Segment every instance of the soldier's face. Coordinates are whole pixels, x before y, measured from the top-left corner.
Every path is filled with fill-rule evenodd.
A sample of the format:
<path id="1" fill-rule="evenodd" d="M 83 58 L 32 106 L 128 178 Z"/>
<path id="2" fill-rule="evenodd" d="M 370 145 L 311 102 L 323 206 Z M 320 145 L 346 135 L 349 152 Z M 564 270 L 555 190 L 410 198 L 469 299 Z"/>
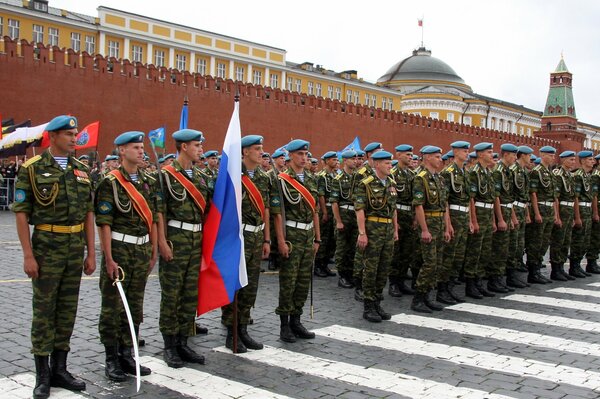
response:
<path id="1" fill-rule="evenodd" d="M 396 152 L 396 157 L 401 165 L 406 166 L 410 165 L 412 161 L 413 152 Z"/>
<path id="2" fill-rule="evenodd" d="M 144 159 L 144 147 L 143 143 L 128 143 L 130 144 L 123 145 L 119 147 L 119 152 L 124 160 L 134 164 L 142 166 L 145 164 Z"/>
<path id="3" fill-rule="evenodd" d="M 262 158 L 262 167 L 264 168 L 268 168 L 269 166 L 269 158 Z"/>
<path id="4" fill-rule="evenodd" d="M 555 155 L 551 153 L 541 153 L 542 163 L 545 165 L 551 165 L 554 163 L 554 159 Z"/>
<path id="5" fill-rule="evenodd" d="M 587 171 L 591 170 L 595 164 L 595 159 L 592 157 L 582 158 L 581 161 L 582 167 Z"/>
<path id="6" fill-rule="evenodd" d="M 215 156 L 213 157 L 211 157 L 207 158 L 208 166 L 212 168 L 216 167 L 216 166 L 218 162 L 218 158 Z"/>
<path id="7" fill-rule="evenodd" d="M 307 166 L 308 160 L 308 151 L 302 150 L 298 150 L 300 151 L 295 151 L 290 153 L 289 155 L 292 163 L 295 167 L 300 168 L 304 168 Z"/>
<path id="8" fill-rule="evenodd" d="M 392 165 L 392 161 L 390 160 L 380 160 L 378 161 L 374 161 L 374 166 L 380 174 L 382 174 L 385 176 L 389 176 L 391 173 Z"/>
<path id="9" fill-rule="evenodd" d="M 563 158 L 562 163 L 565 168 L 566 169 L 570 171 L 573 169 L 576 163 L 576 159 L 573 155 L 572 157 Z"/>
<path id="10" fill-rule="evenodd" d="M 364 161 L 364 158 L 362 157 L 357 157 L 356 160 L 356 166 L 357 168 L 363 165 Z"/>
<path id="11" fill-rule="evenodd" d="M 167 166 L 172 164 L 173 162 L 173 158 L 170 158 L 168 159 L 163 162 L 163 166 Z"/>
<path id="12" fill-rule="evenodd" d="M 284 156 L 280 156 L 280 157 L 274 159 L 275 164 L 280 168 L 283 168 L 285 165 L 285 158 Z"/>
<path id="13" fill-rule="evenodd" d="M 463 163 L 467 160 L 469 152 L 469 149 L 458 149 L 454 148 L 453 151 L 454 155 L 454 159 L 458 165 Z"/>
<path id="14" fill-rule="evenodd" d="M 70 152 L 74 151 L 76 143 L 76 137 L 78 133 L 77 129 L 75 127 L 74 129 L 64 130 L 59 131 L 50 133 L 50 139 L 52 144 L 59 152 L 64 153 Z M 12 163 L 14 164 L 14 160 Z"/>
<path id="15" fill-rule="evenodd" d="M 254 145 L 244 148 L 243 151 L 244 159 L 246 159 L 255 165 L 260 165 L 262 162 L 263 145 L 261 144 L 256 144 L 258 145 Z"/>
<path id="16" fill-rule="evenodd" d="M 478 160 L 485 166 L 490 166 L 494 164 L 493 154 L 493 150 L 492 149 L 488 149 L 488 150 L 479 151 L 477 154 Z"/>
<path id="17" fill-rule="evenodd" d="M 440 170 L 442 166 L 443 162 L 442 157 L 440 153 L 436 153 L 434 154 L 430 154 L 426 155 L 427 162 L 431 165 L 432 168 L 436 170 Z"/>
<path id="18" fill-rule="evenodd" d="M 516 153 L 510 152 L 507 152 L 503 153 L 503 158 L 504 164 L 505 162 L 507 166 L 511 166 L 516 161 L 516 157 L 517 157 Z"/>
<path id="19" fill-rule="evenodd" d="M 194 160 L 198 159 L 201 153 L 202 149 L 202 145 L 201 141 L 189 141 L 191 142 L 182 143 L 181 148 L 181 152 L 185 154 L 189 159 Z"/>
<path id="20" fill-rule="evenodd" d="M 345 167 L 346 167 L 351 170 L 354 170 L 356 167 L 356 162 L 357 158 L 355 157 L 353 158 L 347 158 L 343 160 Z"/>

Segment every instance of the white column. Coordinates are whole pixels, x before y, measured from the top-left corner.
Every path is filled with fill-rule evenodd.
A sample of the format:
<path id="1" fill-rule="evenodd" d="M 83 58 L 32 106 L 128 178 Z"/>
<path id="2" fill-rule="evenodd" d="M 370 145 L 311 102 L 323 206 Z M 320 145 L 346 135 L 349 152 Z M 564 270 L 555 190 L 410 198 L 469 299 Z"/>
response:
<path id="1" fill-rule="evenodd" d="M 270 69 L 269 67 L 265 67 L 265 80 L 263 86 L 270 86 Z"/>
<path id="2" fill-rule="evenodd" d="M 149 42 L 147 45 L 146 63 L 149 64 L 153 64 L 153 44 Z"/>
<path id="3" fill-rule="evenodd" d="M 173 47 L 172 46 L 169 50 L 169 59 L 168 68 L 174 68 L 175 66 L 175 51 Z"/>
<path id="4" fill-rule="evenodd" d="M 98 53 L 106 57 L 108 53 L 106 47 L 106 36 L 104 32 L 100 32 L 98 49 L 97 50 Z"/>
<path id="5" fill-rule="evenodd" d="M 130 52 L 130 39 L 126 37 L 125 39 L 124 37 L 124 46 L 123 53 L 121 57 L 123 59 L 127 59 L 131 61 L 132 59 Z"/>
<path id="6" fill-rule="evenodd" d="M 210 60 L 209 75 L 213 77 L 217 76 L 216 75 L 216 72 L 215 57 L 211 55 Z"/>
<path id="7" fill-rule="evenodd" d="M 229 63 L 229 73 L 228 75 L 230 80 L 235 80 L 235 74 L 234 76 L 235 70 L 235 64 L 234 60 L 230 60 Z"/>
<path id="8" fill-rule="evenodd" d="M 279 88 L 283 90 L 284 89 L 286 89 L 286 81 L 287 77 L 286 75 L 286 71 L 282 70 L 281 77 L 281 81 L 279 86 L 280 86 Z M 315 89 L 316 91 L 316 88 Z"/>
<path id="9" fill-rule="evenodd" d="M 196 67 L 196 55 L 194 51 L 190 52 L 190 58 L 189 71 L 192 72 L 197 72 Z"/>
<path id="10" fill-rule="evenodd" d="M 253 83 L 253 75 L 252 77 L 253 71 L 252 64 L 248 64 L 247 82 L 252 83 Z"/>

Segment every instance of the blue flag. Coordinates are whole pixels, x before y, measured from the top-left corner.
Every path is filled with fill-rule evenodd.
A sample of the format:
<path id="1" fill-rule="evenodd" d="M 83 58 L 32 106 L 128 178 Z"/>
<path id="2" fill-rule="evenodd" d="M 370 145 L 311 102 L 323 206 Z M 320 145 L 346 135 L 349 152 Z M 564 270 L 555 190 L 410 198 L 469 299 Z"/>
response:
<path id="1" fill-rule="evenodd" d="M 165 148 L 165 126 L 158 128 L 149 132 L 148 136 L 149 140 L 153 143 L 155 147 L 160 148 Z"/>
<path id="2" fill-rule="evenodd" d="M 188 125 L 188 107 L 187 100 L 185 100 L 183 105 L 181 113 L 179 130 L 180 129 L 187 129 Z"/>
<path id="3" fill-rule="evenodd" d="M 338 159 L 342 160 L 341 159 L 341 154 L 344 152 L 348 150 L 352 150 L 356 151 L 361 150 L 360 141 L 360 139 L 357 135 L 354 140 L 342 150 L 337 152 Z"/>

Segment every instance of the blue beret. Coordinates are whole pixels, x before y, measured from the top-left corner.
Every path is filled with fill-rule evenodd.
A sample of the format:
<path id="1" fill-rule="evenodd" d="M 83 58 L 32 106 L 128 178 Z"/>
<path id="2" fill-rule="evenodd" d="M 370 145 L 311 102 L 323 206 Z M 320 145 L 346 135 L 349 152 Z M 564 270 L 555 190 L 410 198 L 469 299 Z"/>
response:
<path id="1" fill-rule="evenodd" d="M 600 160 L 600 154 L 599 154 L 595 156 L 594 159 L 599 160 Z"/>
<path id="2" fill-rule="evenodd" d="M 454 154 L 452 150 L 449 151 L 445 154 L 443 155 L 447 158 L 445 159 L 454 158 Z"/>
<path id="3" fill-rule="evenodd" d="M 537 156 L 532 154 L 531 157 L 531 161 L 534 161 L 539 158 Z"/>
<path id="4" fill-rule="evenodd" d="M 262 155 L 262 158 L 270 158 L 270 154 L 266 152 L 265 151 Z"/>
<path id="5" fill-rule="evenodd" d="M 76 117 L 65 115 L 61 115 L 52 119 L 47 125 L 45 130 L 49 132 L 53 131 L 66 130 L 77 128 L 78 125 Z"/>
<path id="6" fill-rule="evenodd" d="M 541 159 L 540 157 L 536 157 L 536 159 L 534 161 L 535 164 L 539 164 L 541 163 Z"/>
<path id="7" fill-rule="evenodd" d="M 593 156 L 593 152 L 592 151 L 584 150 L 579 152 L 578 155 L 579 158 L 588 158 Z"/>
<path id="8" fill-rule="evenodd" d="M 175 159 L 176 157 L 176 155 L 172 153 L 170 153 L 166 155 L 163 157 L 164 162 L 165 161 L 169 159 Z"/>
<path id="9" fill-rule="evenodd" d="M 203 132 L 191 129 L 182 129 L 173 133 L 172 136 L 175 141 L 180 142 L 199 141 L 204 142 Z"/>
<path id="10" fill-rule="evenodd" d="M 426 145 L 424 146 L 420 149 L 420 153 L 424 153 L 424 152 L 429 146 L 430 145 Z"/>
<path id="11" fill-rule="evenodd" d="M 303 150 L 308 151 L 310 144 L 308 141 L 303 140 L 299 139 L 295 139 L 288 143 L 285 147 L 286 150 L 290 152 L 298 151 Z"/>
<path id="12" fill-rule="evenodd" d="M 357 156 L 360 157 L 364 157 L 366 155 L 365 151 L 358 149 L 360 150 L 356 150 Z"/>
<path id="13" fill-rule="evenodd" d="M 549 153 L 554 154 L 556 153 L 556 149 L 554 147 L 550 146 L 545 146 L 541 148 L 540 147 L 540 152 L 543 153 Z"/>
<path id="14" fill-rule="evenodd" d="M 318 163 L 318 159 L 314 158 L 310 158 L 310 160 L 312 164 L 316 164 Z"/>
<path id="15" fill-rule="evenodd" d="M 413 147 L 410 145 L 406 144 L 402 144 L 397 146 L 396 145 L 395 150 L 398 152 L 408 152 L 413 151 Z"/>
<path id="16" fill-rule="evenodd" d="M 290 161 L 289 153 L 286 153 L 285 156 L 285 161 L 288 162 Z"/>
<path id="17" fill-rule="evenodd" d="M 476 152 L 478 151 L 482 151 L 486 150 L 491 149 L 493 148 L 493 144 L 488 142 L 483 142 L 476 144 L 473 148 Z"/>
<path id="18" fill-rule="evenodd" d="M 287 154 L 282 150 L 276 150 L 271 156 L 273 159 L 278 158 L 282 156 L 284 156 Z"/>
<path id="19" fill-rule="evenodd" d="M 150 159 L 150 158 L 146 153 L 143 158 L 144 161 L 149 161 Z"/>
<path id="20" fill-rule="evenodd" d="M 474 151 L 470 153 L 469 154 L 469 158 L 473 159 L 477 157 L 476 152 Z"/>
<path id="21" fill-rule="evenodd" d="M 396 166 L 398 164 L 398 160 L 394 159 L 392 162 L 392 166 Z"/>
<path id="22" fill-rule="evenodd" d="M 364 149 L 364 151 L 368 153 L 378 149 L 380 149 L 382 148 L 382 144 L 378 142 L 374 142 L 367 144 Z"/>
<path id="23" fill-rule="evenodd" d="M 426 154 L 432 154 L 441 153 L 442 151 L 440 147 L 434 146 L 428 145 L 430 146 L 427 146 L 422 149 L 421 148 L 421 153 Z"/>
<path id="24" fill-rule="evenodd" d="M 115 155 L 107 155 L 104 160 L 104 161 L 108 161 L 117 160 L 119 159 L 119 157 Z"/>
<path id="25" fill-rule="evenodd" d="M 241 148 L 245 148 L 254 145 L 262 144 L 263 142 L 263 137 L 259 135 L 248 135 L 241 138 Z"/>
<path id="26" fill-rule="evenodd" d="M 517 150 L 518 153 L 523 154 L 531 154 L 533 153 L 533 149 L 527 146 L 519 146 Z"/>
<path id="27" fill-rule="evenodd" d="M 392 160 L 393 156 L 392 154 L 386 151 L 382 150 L 375 153 L 372 157 L 373 160 Z"/>
<path id="28" fill-rule="evenodd" d="M 494 152 L 493 154 L 493 158 L 496 159 L 498 159 L 499 155 L 498 153 Z"/>
<path id="29" fill-rule="evenodd" d="M 357 157 L 357 152 L 353 150 L 345 150 L 341 155 L 343 159 L 345 159 Z"/>
<path id="30" fill-rule="evenodd" d="M 516 153 L 518 151 L 518 147 L 513 144 L 509 143 L 506 143 L 501 145 L 501 151 L 506 152 Z"/>
<path id="31" fill-rule="evenodd" d="M 328 160 L 326 159 L 337 157 L 337 153 L 334 151 L 329 151 L 322 155 L 321 159 L 324 160 Z"/>
<path id="32" fill-rule="evenodd" d="M 83 159 L 89 160 L 89 156 L 87 155 L 80 155 L 82 156 L 78 157 L 78 160 L 85 160 Z"/>
<path id="33" fill-rule="evenodd" d="M 469 149 L 470 147 L 470 143 L 466 141 L 456 141 L 450 144 L 451 148 L 462 149 Z"/>
<path id="34" fill-rule="evenodd" d="M 412 160 L 419 160 L 420 159 L 418 155 L 413 155 L 412 158 Z"/>
<path id="35" fill-rule="evenodd" d="M 204 153 L 204 154 L 206 158 L 213 157 L 217 157 L 218 155 L 218 151 L 214 150 L 211 150 Z"/>
<path id="36" fill-rule="evenodd" d="M 114 140 L 114 144 L 118 146 L 127 144 L 132 143 L 142 143 L 144 139 L 145 134 L 143 132 L 137 131 L 129 131 L 131 132 L 126 132 L 121 134 Z"/>
<path id="37" fill-rule="evenodd" d="M 158 163 L 160 164 L 164 163 L 164 157 L 159 157 L 158 159 Z"/>
<path id="38" fill-rule="evenodd" d="M 575 157 L 576 155 L 577 154 L 573 151 L 564 151 L 558 156 L 561 158 Z"/>
<path id="39" fill-rule="evenodd" d="M 443 155 L 441 156 L 443 157 L 441 157 L 443 161 L 449 160 L 447 159 L 449 158 L 447 153 Z"/>

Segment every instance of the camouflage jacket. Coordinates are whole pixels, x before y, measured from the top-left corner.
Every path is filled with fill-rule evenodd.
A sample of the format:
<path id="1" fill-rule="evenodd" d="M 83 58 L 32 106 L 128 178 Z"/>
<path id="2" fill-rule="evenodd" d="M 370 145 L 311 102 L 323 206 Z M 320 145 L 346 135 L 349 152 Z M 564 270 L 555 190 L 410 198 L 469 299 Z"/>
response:
<path id="1" fill-rule="evenodd" d="M 539 164 L 533 168 L 530 174 L 530 184 L 529 189 L 530 193 L 537 193 L 537 198 L 538 202 L 553 201 L 556 199 L 560 190 L 557 186 L 550 170 L 543 165 Z"/>
<path id="2" fill-rule="evenodd" d="M 524 168 L 516 161 L 510 168 L 512 175 L 512 184 L 513 196 L 514 200 L 524 203 L 528 203 L 530 201 L 529 192 L 529 175 L 528 171 Z"/>
<path id="3" fill-rule="evenodd" d="M 207 180 L 197 167 L 192 167 L 192 178 L 190 179 L 177 160 L 174 160 L 172 165 L 177 171 L 182 173 L 187 179 L 191 180 L 195 187 L 200 191 L 206 202 L 206 206 L 203 215 L 192 198 L 186 191 L 182 184 L 178 182 L 175 178 L 163 169 L 161 170 L 163 181 L 163 192 L 159 193 L 160 197 L 160 212 L 163 213 L 165 220 L 175 220 L 194 224 L 203 223 L 204 217 L 208 211 L 211 195 Z"/>
<path id="4" fill-rule="evenodd" d="M 333 203 L 338 203 L 340 206 L 345 205 L 354 205 L 352 198 L 354 185 L 354 173 L 350 174 L 346 173 L 342 168 L 341 172 L 335 176 L 332 183 L 332 188 L 330 200 Z"/>
<path id="5" fill-rule="evenodd" d="M 593 198 L 597 193 L 597 185 L 595 188 L 593 181 L 595 180 L 592 174 L 585 172 L 583 168 L 579 168 L 576 172 L 573 173 L 574 179 L 574 187 L 575 195 L 579 200 L 581 202 L 592 202 Z"/>
<path id="6" fill-rule="evenodd" d="M 313 212 L 303 199 L 301 194 L 289 184 L 280 179 L 283 195 L 281 199 L 276 183 L 272 186 L 270 198 L 270 211 L 274 214 L 280 214 L 282 201 L 285 208 L 286 219 L 289 220 L 304 223 L 311 223 L 313 220 Z M 316 181 L 305 174 L 304 182 L 301 182 L 292 168 L 288 168 L 285 172 L 305 187 L 312 194 L 314 201 L 318 203 L 318 194 Z"/>
<path id="7" fill-rule="evenodd" d="M 478 162 L 468 173 L 467 177 L 471 198 L 474 198 L 475 201 L 487 203 L 493 203 L 495 199 L 495 186 L 493 180 L 492 173 L 489 169 L 484 167 Z"/>
<path id="8" fill-rule="evenodd" d="M 575 198 L 576 194 L 574 184 L 574 179 L 573 175 L 570 171 L 566 170 L 562 167 L 558 167 L 552 171 L 554 178 L 559 201 L 564 201 L 573 202 Z"/>
<path id="9" fill-rule="evenodd" d="M 423 205 L 424 211 L 445 211 L 447 199 L 443 180 L 440 175 L 436 173 L 431 173 L 428 169 L 424 168 L 416 176 L 413 182 L 413 206 Z"/>
<path id="10" fill-rule="evenodd" d="M 397 197 L 397 203 L 403 205 L 412 206 L 412 185 L 415 175 L 413 171 L 408 168 L 400 168 L 397 166 L 392 169 L 392 175 L 394 179 L 396 185 Z"/>
<path id="11" fill-rule="evenodd" d="M 396 204 L 397 194 L 393 178 L 389 175 L 384 182 L 373 174 L 362 179 L 356 186 L 354 192 L 354 200 L 355 210 L 365 210 L 365 217 L 374 216 L 372 217 L 392 218 L 395 212 Z"/>
<path id="12" fill-rule="evenodd" d="M 470 198 L 469 193 L 469 187 L 467 183 L 466 173 L 464 168 L 459 167 L 456 163 L 452 163 L 442 170 L 440 174 L 443 178 L 448 191 L 448 203 L 450 204 L 462 206 L 468 206 Z"/>
<path id="13" fill-rule="evenodd" d="M 259 211 L 257 209 L 253 204 L 247 192 L 246 188 L 242 185 L 242 223 L 256 226 L 260 225 L 264 222 Z M 257 167 L 254 172 L 254 176 L 250 178 L 260 193 L 266 209 L 268 209 L 270 201 L 269 200 L 271 186 L 269 176 L 259 167 Z M 243 173 L 249 177 L 248 171 L 244 165 L 242 165 Z"/>
<path id="14" fill-rule="evenodd" d="M 325 168 L 315 175 L 317 182 L 318 195 L 324 197 L 326 203 L 331 203 L 332 187 L 333 181 L 337 174 L 334 172 L 329 174 Z"/>
<path id="15" fill-rule="evenodd" d="M 514 197 L 512 179 L 512 171 L 500 160 L 493 169 L 492 176 L 494 183 L 495 196 L 500 198 L 500 204 L 508 204 L 514 202 Z"/>

